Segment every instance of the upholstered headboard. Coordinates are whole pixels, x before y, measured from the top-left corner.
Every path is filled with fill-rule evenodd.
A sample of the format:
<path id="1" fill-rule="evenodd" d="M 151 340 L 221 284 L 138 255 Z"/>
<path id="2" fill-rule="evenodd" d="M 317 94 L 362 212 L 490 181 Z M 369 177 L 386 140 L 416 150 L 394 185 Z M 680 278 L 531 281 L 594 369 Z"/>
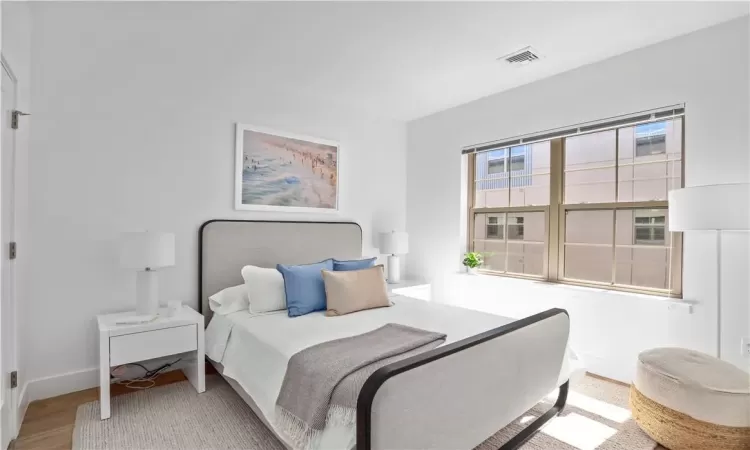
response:
<path id="1" fill-rule="evenodd" d="M 359 259 L 362 254 L 362 230 L 358 224 L 351 222 L 314 222 L 290 221 L 233 220 L 216 219 L 208 221 L 201 226 L 199 233 L 199 301 L 200 311 L 206 318 L 206 324 L 212 315 L 208 303 L 208 297 L 225 288 L 244 283 L 240 273 L 242 267 L 246 265 L 273 268 L 278 264 L 303 264 L 317 262 L 328 258 L 347 259 Z"/>

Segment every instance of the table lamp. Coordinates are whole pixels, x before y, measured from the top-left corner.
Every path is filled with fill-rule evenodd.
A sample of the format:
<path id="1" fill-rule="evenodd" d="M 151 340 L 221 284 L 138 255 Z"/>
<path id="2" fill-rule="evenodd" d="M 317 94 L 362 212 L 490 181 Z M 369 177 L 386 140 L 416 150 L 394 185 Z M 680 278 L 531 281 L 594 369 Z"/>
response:
<path id="1" fill-rule="evenodd" d="M 748 207 L 750 200 L 750 183 L 735 183 L 733 184 L 720 184 L 690 187 L 669 191 L 669 225 L 670 231 L 716 230 L 717 260 L 717 357 L 721 359 L 721 230 L 750 230 L 750 211 Z"/>
<path id="2" fill-rule="evenodd" d="M 387 279 L 388 283 L 395 284 L 400 282 L 400 268 L 399 255 L 408 253 L 408 234 L 405 232 L 392 231 L 380 234 L 380 252 L 383 254 L 389 254 L 387 264 Z"/>
<path id="3" fill-rule="evenodd" d="M 120 263 L 122 267 L 136 271 L 136 315 L 141 316 L 156 316 L 159 307 L 157 273 L 157 269 L 173 266 L 175 262 L 175 235 L 170 233 L 142 231 L 144 232 L 130 232 L 122 233 L 121 240 Z"/>

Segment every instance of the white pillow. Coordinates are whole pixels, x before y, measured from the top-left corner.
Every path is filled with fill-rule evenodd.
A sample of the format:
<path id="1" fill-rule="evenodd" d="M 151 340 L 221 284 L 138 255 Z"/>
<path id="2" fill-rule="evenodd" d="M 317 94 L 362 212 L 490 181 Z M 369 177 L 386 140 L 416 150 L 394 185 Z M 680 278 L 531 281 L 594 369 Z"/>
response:
<path id="1" fill-rule="evenodd" d="M 249 312 L 252 314 L 260 314 L 275 311 L 287 309 L 283 275 L 276 269 L 264 268 L 253 266 L 244 266 L 241 272 L 243 278 L 245 282 L 246 291 L 249 302 Z"/>
<path id="2" fill-rule="evenodd" d="M 209 307 L 215 314 L 224 315 L 243 310 L 247 310 L 249 303 L 245 285 L 239 285 L 237 286 L 229 287 L 209 297 Z"/>

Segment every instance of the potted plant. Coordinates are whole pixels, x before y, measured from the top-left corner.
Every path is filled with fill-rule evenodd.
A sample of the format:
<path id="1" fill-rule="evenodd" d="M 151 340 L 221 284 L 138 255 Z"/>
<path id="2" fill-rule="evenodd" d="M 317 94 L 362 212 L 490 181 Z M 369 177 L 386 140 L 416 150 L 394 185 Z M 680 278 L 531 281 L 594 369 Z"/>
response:
<path id="1" fill-rule="evenodd" d="M 471 275 L 477 274 L 477 270 L 483 263 L 483 255 L 478 252 L 469 252 L 464 255 L 463 264 L 467 269 L 467 273 Z"/>

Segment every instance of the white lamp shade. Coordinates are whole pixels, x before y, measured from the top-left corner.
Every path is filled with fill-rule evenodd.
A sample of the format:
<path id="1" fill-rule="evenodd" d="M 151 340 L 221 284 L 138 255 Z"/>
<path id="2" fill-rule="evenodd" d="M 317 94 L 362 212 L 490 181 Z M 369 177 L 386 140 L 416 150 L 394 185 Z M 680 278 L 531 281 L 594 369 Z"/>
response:
<path id="1" fill-rule="evenodd" d="M 390 254 L 395 255 L 408 253 L 408 234 L 404 232 L 391 231 L 393 232 L 380 233 L 380 244 L 379 249 L 382 254 Z"/>
<path id="2" fill-rule="evenodd" d="M 137 270 L 143 270 L 147 268 L 154 269 L 164 267 L 173 266 L 175 262 L 175 236 L 173 233 L 153 232 L 144 231 L 146 232 L 127 232 L 122 234 L 121 239 L 121 243 L 120 262 L 122 267 Z"/>
<path id="3" fill-rule="evenodd" d="M 722 184 L 691 187 L 669 191 L 669 225 L 670 231 L 714 230 L 750 230 L 750 183 L 737 183 L 735 184 Z"/>

